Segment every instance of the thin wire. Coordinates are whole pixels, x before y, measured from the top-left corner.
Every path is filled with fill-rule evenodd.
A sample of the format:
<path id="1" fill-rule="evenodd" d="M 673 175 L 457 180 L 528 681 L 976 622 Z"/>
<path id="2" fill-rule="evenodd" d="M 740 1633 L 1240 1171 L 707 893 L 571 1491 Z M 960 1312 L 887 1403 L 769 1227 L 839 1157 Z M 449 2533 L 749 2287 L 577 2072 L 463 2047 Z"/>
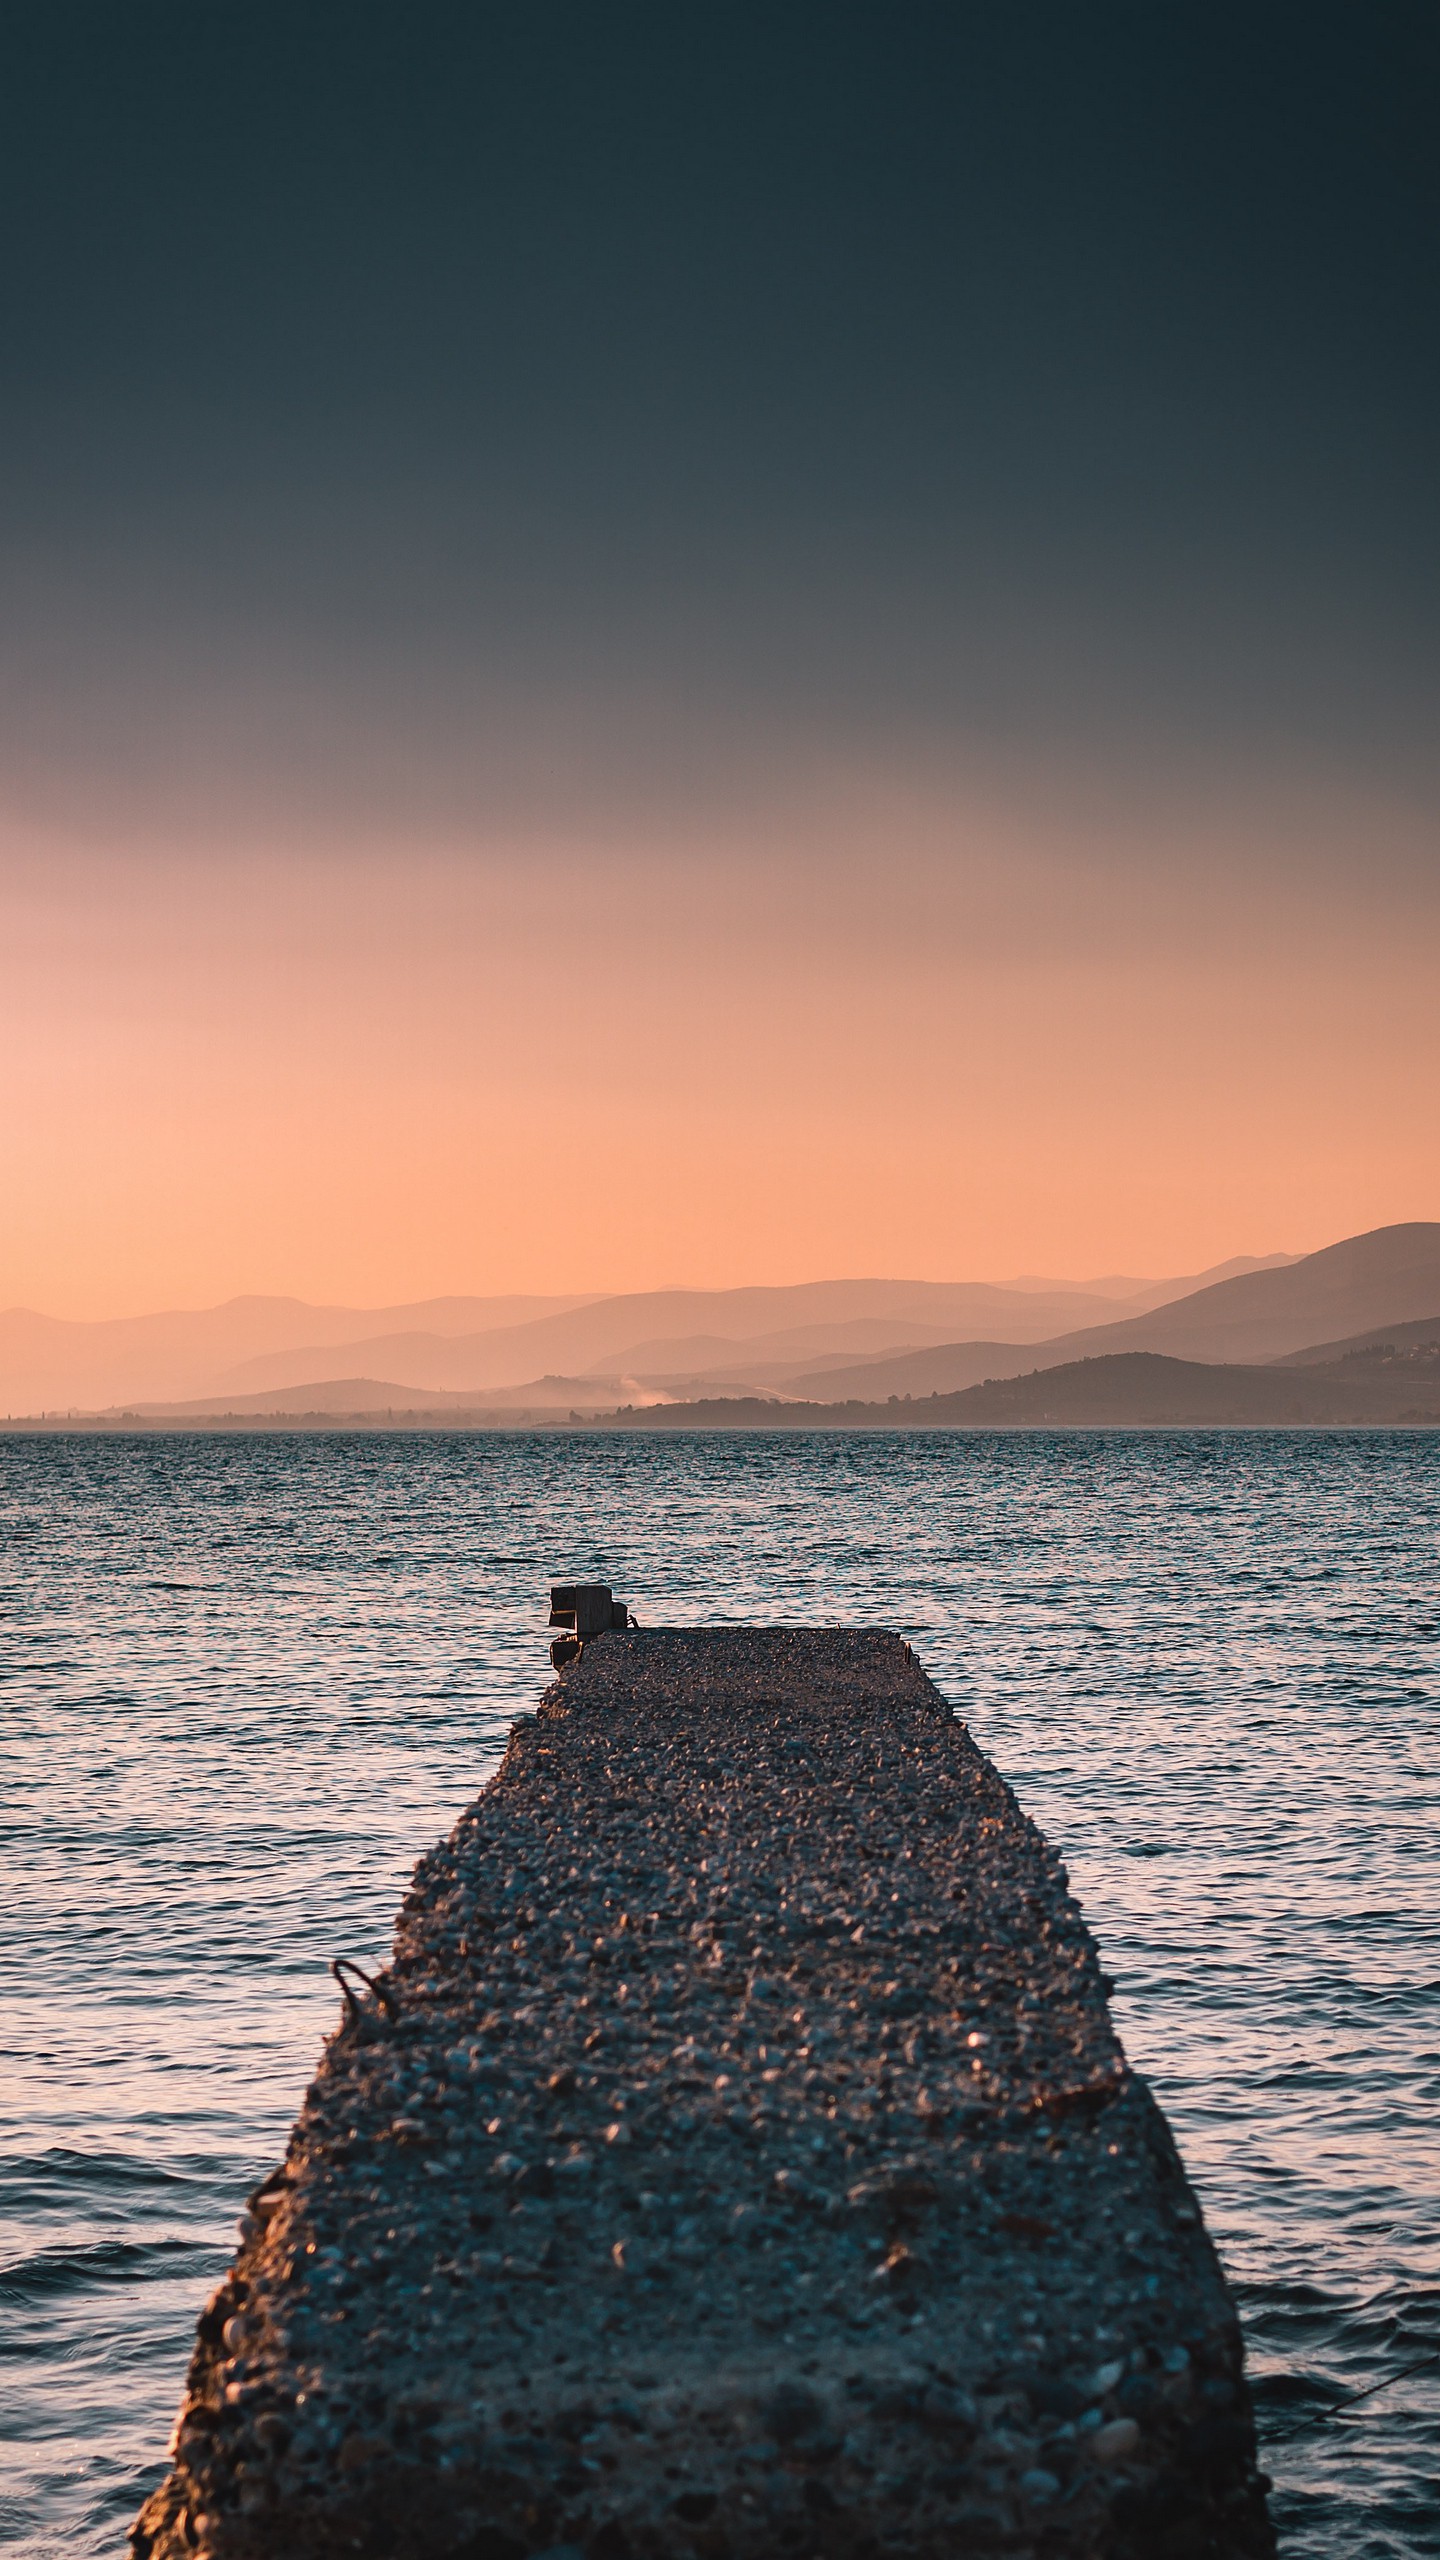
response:
<path id="1" fill-rule="evenodd" d="M 1326 2421 L 1343 2410 L 1369 2398 L 1399 2382 L 1440 2362 L 1440 2350 L 1436 2350 L 1418 2361 L 1386 2377 L 1381 2381 L 1358 2392 L 1348 2394 L 1322 2414 Z"/>

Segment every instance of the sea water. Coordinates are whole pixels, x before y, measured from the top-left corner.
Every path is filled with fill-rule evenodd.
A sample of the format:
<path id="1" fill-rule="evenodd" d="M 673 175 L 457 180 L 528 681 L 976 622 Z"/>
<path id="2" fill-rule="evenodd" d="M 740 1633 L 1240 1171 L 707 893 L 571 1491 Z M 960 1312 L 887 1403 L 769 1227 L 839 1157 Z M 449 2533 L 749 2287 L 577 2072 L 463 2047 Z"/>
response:
<path id="1" fill-rule="evenodd" d="M 650 1622 L 870 1623 L 902 1631 L 1060 1851 L 1113 1976 L 1119 2031 L 1168 2112 L 1240 2305 L 1282 2548 L 1294 2560 L 1383 2560 L 1440 2550 L 1440 1436 L 1220 1433 L 26 1437 L 0 1439 L 0 1749 L 3 1759 L 0 2539 L 32 2557 L 120 2552 L 130 2515 L 160 2473 L 199 2305 L 228 2258 L 245 2192 L 276 2159 L 337 2008 L 329 1958 L 382 1962 L 407 1871 L 478 1789 L 545 1678 L 546 1585 L 561 1575 L 604 1578 Z"/>

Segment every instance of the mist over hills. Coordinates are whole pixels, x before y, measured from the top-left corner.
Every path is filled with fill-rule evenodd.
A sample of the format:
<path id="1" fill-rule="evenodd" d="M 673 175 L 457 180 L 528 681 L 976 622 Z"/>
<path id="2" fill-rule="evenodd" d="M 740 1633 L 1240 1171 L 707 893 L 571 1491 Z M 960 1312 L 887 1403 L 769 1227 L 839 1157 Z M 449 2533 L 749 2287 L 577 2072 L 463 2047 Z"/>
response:
<path id="1" fill-rule="evenodd" d="M 247 1296 L 213 1308 L 86 1323 L 15 1309 L 0 1316 L 0 1410 L 15 1414 L 227 1399 L 345 1379 L 444 1393 L 485 1394 L 550 1380 L 631 1379 L 673 1393 L 700 1381 L 783 1389 L 810 1369 L 984 1335 L 1008 1348 L 1185 1295 L 1203 1274 L 1169 1281 L 1119 1278 L 1088 1284 L 1029 1279 L 1015 1284 L 858 1279 L 713 1291 L 670 1289 L 639 1293 L 442 1299 L 372 1309 L 314 1306 L 293 1298 Z M 1269 1266 L 1243 1257 L 1246 1270 Z"/>

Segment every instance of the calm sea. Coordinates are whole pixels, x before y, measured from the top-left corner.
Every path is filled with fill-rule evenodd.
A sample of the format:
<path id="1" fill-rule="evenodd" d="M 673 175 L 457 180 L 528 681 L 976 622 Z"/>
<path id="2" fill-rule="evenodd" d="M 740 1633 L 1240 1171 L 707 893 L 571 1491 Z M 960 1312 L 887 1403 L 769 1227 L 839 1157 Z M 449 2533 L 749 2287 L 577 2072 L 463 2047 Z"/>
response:
<path id="1" fill-rule="evenodd" d="M 324 1968 L 334 1953 L 381 1960 L 406 1871 L 474 1793 L 545 1676 L 545 1585 L 558 1573 L 602 1576 L 651 1623 L 737 1620 L 880 1623 L 902 1630 L 1064 1855 L 1113 1974 L 1121 2034 L 1168 2109 L 1243 2310 L 1284 2551 L 1294 2560 L 1440 2554 L 1440 2362 L 1440 2289 L 1440 1439 L 1416 1434 L 0 1439 L 0 1735 L 4 1880 L 0 2539 L 32 2556 L 117 2553 L 140 2494 L 158 2475 L 199 2304 L 225 2261 L 244 2192 L 277 2155 L 337 2003 Z"/>

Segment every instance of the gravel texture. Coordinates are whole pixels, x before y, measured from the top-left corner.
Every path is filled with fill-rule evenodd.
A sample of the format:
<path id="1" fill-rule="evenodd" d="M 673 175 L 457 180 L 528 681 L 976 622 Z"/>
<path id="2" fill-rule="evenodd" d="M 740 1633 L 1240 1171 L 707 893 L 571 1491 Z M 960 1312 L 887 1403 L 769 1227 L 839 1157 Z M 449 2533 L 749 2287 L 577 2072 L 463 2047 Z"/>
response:
<path id="1" fill-rule="evenodd" d="M 380 2000 L 362 1994 L 329 2042 L 282 2165 L 250 2201 L 233 2270 L 204 2314 L 169 2473 L 133 2531 L 138 2560 L 305 2560 L 334 2553 L 477 2560 L 840 2560 L 981 2553 L 1243 2560 L 1273 2552 L 1232 2306 L 1164 2121 L 1110 2027 L 1099 1964 L 1059 1862 L 899 1639 L 876 1631 L 618 1632 L 596 1640 L 514 1732 L 495 1780 L 415 1873 Z"/>

